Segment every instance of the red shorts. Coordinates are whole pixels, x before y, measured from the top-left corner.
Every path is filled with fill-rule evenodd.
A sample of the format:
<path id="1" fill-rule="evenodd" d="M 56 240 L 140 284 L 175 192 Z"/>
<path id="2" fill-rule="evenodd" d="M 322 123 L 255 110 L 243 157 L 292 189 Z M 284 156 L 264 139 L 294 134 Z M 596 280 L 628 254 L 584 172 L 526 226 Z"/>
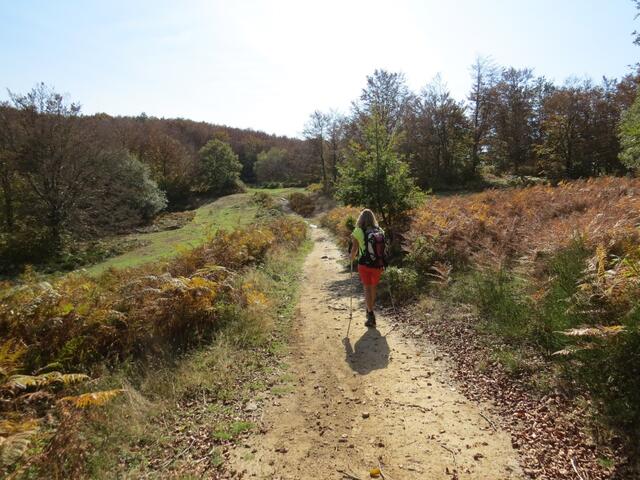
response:
<path id="1" fill-rule="evenodd" d="M 376 285 L 379 283 L 380 279 L 383 269 L 371 267 L 364 265 L 358 264 L 358 270 L 361 281 L 364 285 Z"/>

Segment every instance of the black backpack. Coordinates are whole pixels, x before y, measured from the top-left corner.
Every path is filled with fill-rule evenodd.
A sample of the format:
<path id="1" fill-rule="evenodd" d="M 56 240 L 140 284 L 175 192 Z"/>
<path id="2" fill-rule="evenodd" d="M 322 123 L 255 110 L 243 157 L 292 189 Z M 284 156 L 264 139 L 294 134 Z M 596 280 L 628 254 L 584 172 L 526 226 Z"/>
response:
<path id="1" fill-rule="evenodd" d="M 386 266 L 386 240 L 383 230 L 378 227 L 365 230 L 365 247 L 364 252 L 360 259 L 360 263 L 367 266 L 377 268 L 381 268 Z"/>

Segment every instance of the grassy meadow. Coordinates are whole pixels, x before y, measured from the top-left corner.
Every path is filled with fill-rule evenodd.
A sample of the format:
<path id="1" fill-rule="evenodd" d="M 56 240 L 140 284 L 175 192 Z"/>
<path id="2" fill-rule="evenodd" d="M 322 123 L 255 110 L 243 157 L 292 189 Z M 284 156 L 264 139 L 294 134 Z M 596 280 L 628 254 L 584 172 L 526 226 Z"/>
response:
<path id="1" fill-rule="evenodd" d="M 225 196 L 204 205 L 196 209 L 194 218 L 188 223 L 179 229 L 147 233 L 133 234 L 124 237 L 128 240 L 142 242 L 141 246 L 87 268 L 89 274 L 99 274 L 110 268 L 126 268 L 138 266 L 151 262 L 166 260 L 180 253 L 201 245 L 213 234 L 220 229 L 230 229 L 251 224 L 254 220 L 259 207 L 256 203 L 252 201 L 252 196 L 257 193 L 265 193 L 275 198 L 285 197 L 292 193 L 304 190 L 299 188 L 286 188 L 268 189 L 250 188 L 247 192 Z"/>

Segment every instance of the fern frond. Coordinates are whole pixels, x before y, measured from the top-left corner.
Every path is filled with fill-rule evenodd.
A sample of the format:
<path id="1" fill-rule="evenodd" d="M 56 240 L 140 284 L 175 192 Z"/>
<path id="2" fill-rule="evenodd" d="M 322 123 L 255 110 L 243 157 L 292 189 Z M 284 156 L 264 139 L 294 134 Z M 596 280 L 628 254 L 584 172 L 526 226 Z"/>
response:
<path id="1" fill-rule="evenodd" d="M 571 345 L 561 350 L 552 353 L 553 356 L 569 356 L 577 352 L 587 350 L 592 350 L 596 348 L 596 345 L 592 343 L 580 345 L 579 346 L 575 345 Z"/>
<path id="2" fill-rule="evenodd" d="M 614 326 L 609 326 L 587 327 L 577 328 L 555 332 L 566 336 L 581 337 L 587 336 L 592 337 L 606 338 L 615 336 L 626 331 L 624 325 L 616 325 Z"/>
<path id="3" fill-rule="evenodd" d="M 60 402 L 68 403 L 78 408 L 86 408 L 94 406 L 103 406 L 116 397 L 124 392 L 124 389 L 115 389 L 112 390 L 93 392 L 83 394 L 76 396 L 71 396 L 63 397 Z"/>
<path id="4" fill-rule="evenodd" d="M 74 373 L 72 374 L 64 374 L 58 379 L 65 385 L 69 385 L 89 380 L 91 378 L 85 374 Z"/>
<path id="5" fill-rule="evenodd" d="M 9 378 L 5 386 L 11 389 L 19 389 L 24 390 L 30 388 L 42 388 L 57 383 L 65 385 L 69 385 L 88 380 L 90 378 L 88 375 L 75 373 L 73 374 L 64 374 L 54 371 L 39 375 L 34 376 L 30 375 L 14 375 Z"/>
<path id="6" fill-rule="evenodd" d="M 23 390 L 28 388 L 40 386 L 40 382 L 41 380 L 40 376 L 24 375 L 12 375 L 8 380 L 4 386 L 11 389 L 19 389 Z"/>
<path id="7" fill-rule="evenodd" d="M 28 420 L 19 422 L 8 420 L 0 420 L 0 436 L 9 436 L 14 434 L 32 430 L 36 429 L 38 425 L 38 421 L 33 419 Z"/>
<path id="8" fill-rule="evenodd" d="M 20 459 L 29 446 L 31 438 L 37 430 L 34 429 L 32 430 L 25 431 L 6 437 L 0 437 L 0 460 L 4 466 L 10 466 Z"/>
<path id="9" fill-rule="evenodd" d="M 0 346 L 0 374 L 4 376 L 9 376 L 15 373 L 18 369 L 20 364 L 20 360 L 26 351 L 26 346 L 17 340 L 11 339 L 4 342 Z"/>

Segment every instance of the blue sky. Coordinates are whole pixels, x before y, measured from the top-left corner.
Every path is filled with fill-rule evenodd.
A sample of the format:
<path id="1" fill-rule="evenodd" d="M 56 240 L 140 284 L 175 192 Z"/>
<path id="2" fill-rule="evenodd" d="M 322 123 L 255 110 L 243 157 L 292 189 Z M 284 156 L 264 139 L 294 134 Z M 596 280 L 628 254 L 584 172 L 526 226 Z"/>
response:
<path id="1" fill-rule="evenodd" d="M 631 0 L 413 0 L 377 1 L 327 0 L 323 1 L 193 0 L 166 1 L 160 0 L 70 1 L 0 0 L 0 98 L 7 99 L 6 89 L 24 93 L 41 80 L 82 104 L 84 113 L 104 112 L 131 116 L 141 112 L 160 117 L 180 117 L 288 135 L 299 135 L 311 110 L 335 108 L 346 112 L 365 84 L 365 76 L 378 67 L 404 72 L 411 89 L 419 90 L 439 72 L 457 98 L 463 99 L 469 87 L 469 66 L 477 54 L 491 55 L 498 64 L 534 68 L 536 73 L 562 83 L 568 76 L 619 77 L 630 71 L 629 65 L 637 63 L 640 49 L 632 44 L 631 32 L 639 26 Z"/>

